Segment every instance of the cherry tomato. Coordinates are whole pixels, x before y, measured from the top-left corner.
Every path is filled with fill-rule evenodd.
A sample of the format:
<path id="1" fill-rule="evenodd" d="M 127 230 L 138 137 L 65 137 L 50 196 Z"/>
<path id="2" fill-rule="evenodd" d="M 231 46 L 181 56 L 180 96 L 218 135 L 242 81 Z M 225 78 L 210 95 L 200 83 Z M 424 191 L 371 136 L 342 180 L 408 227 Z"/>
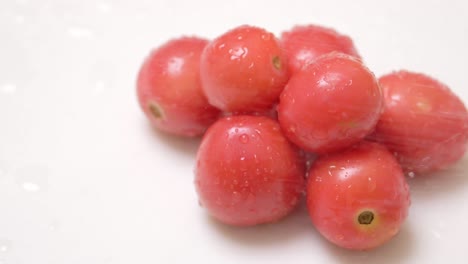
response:
<path id="1" fill-rule="evenodd" d="M 332 29 L 316 25 L 304 25 L 300 26 L 296 26 L 290 30 L 282 33 L 281 38 L 281 43 L 285 50 L 288 61 L 289 70 L 294 73 L 300 70 L 304 66 L 320 56 L 331 52 L 335 51 L 351 55 L 360 58 L 351 38 L 345 35 L 343 35 Z"/>
<path id="2" fill-rule="evenodd" d="M 397 234 L 408 213 L 410 202 L 409 189 L 401 168 L 396 160 L 388 150 L 380 144 L 364 141 L 344 151 L 324 156 L 318 158 L 310 169 L 307 187 L 307 204 L 310 216 L 317 230 L 329 241 L 341 247 L 359 250 L 375 248 L 383 244 Z"/>
<path id="3" fill-rule="evenodd" d="M 199 63 L 201 54 L 208 41 L 204 39 L 192 37 L 185 37 L 172 40 L 152 51 L 143 64 L 139 72 L 137 83 L 137 93 L 140 105 L 143 111 L 154 126 L 164 131 L 175 134 L 185 136 L 199 136 L 216 120 L 219 114 L 219 110 L 210 105 L 207 100 L 202 91 L 200 79 L 200 70 Z"/>
<path id="4" fill-rule="evenodd" d="M 275 36 L 263 29 L 250 26 L 241 26 L 227 32 L 214 40 L 205 48 L 201 61 L 201 75 L 204 91 L 211 104 L 225 111 L 261 111 L 271 108 L 272 103 L 276 102 L 289 77 L 283 52 Z"/>
<path id="5" fill-rule="evenodd" d="M 292 76 L 281 96 L 278 111 L 279 120 L 285 134 L 291 141 L 307 151 L 318 153 L 325 153 L 338 150 L 349 146 L 361 140 L 372 131 L 380 115 L 383 100 L 380 88 L 373 74 L 356 58 L 340 53 L 330 53 L 319 58 Z"/>
<path id="6" fill-rule="evenodd" d="M 425 75 L 406 71 L 400 71 L 383 76 L 379 79 L 384 95 L 384 110 L 372 138 L 384 143 L 395 153 L 397 158 L 407 172 L 421 173 L 434 171 L 445 168 L 463 157 L 467 147 L 468 137 L 468 113 L 462 101 L 445 85 Z"/>
<path id="7" fill-rule="evenodd" d="M 297 149 L 282 135 L 278 122 L 263 116 L 232 116 L 221 119 L 208 129 L 202 140 L 197 156 L 195 183 L 200 203 L 214 217 L 222 222 L 232 225 L 241 226 L 248 226 L 276 221 L 287 215 L 295 208 L 302 196 L 305 186 L 305 167 L 304 162 Z"/>

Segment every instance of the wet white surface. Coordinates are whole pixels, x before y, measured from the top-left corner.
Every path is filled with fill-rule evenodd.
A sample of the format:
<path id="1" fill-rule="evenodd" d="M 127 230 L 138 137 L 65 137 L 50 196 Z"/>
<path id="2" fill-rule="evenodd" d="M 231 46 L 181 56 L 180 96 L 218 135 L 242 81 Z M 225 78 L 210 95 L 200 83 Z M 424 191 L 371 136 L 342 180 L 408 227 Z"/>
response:
<path id="1" fill-rule="evenodd" d="M 134 88 L 136 72 L 142 60 L 151 48 L 173 37 L 193 34 L 211 38 L 234 26 L 247 23 L 262 26 L 276 33 L 302 23 L 320 23 L 351 35 L 369 67 L 378 75 L 402 68 L 428 73 L 448 84 L 464 101 L 468 103 L 468 80 L 466 73 L 468 38 L 468 5 L 466 1 L 284 1 L 140 1 L 2 0 L 0 14 L 0 264 L 188 263 L 446 263 L 465 263 L 468 258 L 465 237 L 468 232 L 468 210 L 464 207 L 468 197 L 468 157 L 451 169 L 426 178 L 410 178 L 413 200 L 409 218 L 398 237 L 382 248 L 369 252 L 351 252 L 334 247 L 318 236 L 304 211 L 300 210 L 279 224 L 243 229 L 231 228 L 213 222 L 198 205 L 191 175 L 198 140 L 183 140 L 152 131 L 137 106 Z"/>

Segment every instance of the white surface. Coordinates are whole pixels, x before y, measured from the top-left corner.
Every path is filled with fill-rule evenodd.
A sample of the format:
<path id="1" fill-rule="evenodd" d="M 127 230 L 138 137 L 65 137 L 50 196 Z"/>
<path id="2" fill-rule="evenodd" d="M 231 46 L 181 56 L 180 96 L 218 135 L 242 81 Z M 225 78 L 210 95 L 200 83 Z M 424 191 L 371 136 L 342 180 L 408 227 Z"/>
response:
<path id="1" fill-rule="evenodd" d="M 468 40 L 468 9 L 466 0 L 452 1 L 292 1 L 168 1 L 66 1 L 0 0 L 0 264 L 189 263 L 444 263 L 466 263 L 468 256 L 466 245 L 468 214 L 465 205 L 468 198 L 468 156 L 457 166 L 434 177 L 411 180 L 413 203 L 409 218 L 400 235 L 384 247 L 372 252 L 350 252 L 331 246 L 317 235 L 303 209 L 276 225 L 244 229 L 231 228 L 213 222 L 198 205 L 192 181 L 192 171 L 197 140 L 185 141 L 152 131 L 137 106 L 134 89 L 136 71 L 149 49 L 181 34 L 213 37 L 232 27 L 246 23 L 262 26 L 276 33 L 301 23 L 320 23 L 351 35 L 369 67 L 378 75 L 401 68 L 424 72 L 443 80 L 468 103 L 468 81 L 466 69 Z"/>

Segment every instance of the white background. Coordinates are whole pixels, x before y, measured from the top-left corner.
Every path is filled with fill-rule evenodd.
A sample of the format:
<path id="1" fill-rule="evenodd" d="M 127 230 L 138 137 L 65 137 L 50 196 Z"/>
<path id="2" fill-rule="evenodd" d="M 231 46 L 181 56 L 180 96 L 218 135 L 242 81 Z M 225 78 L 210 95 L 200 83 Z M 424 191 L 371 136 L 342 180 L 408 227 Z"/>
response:
<path id="1" fill-rule="evenodd" d="M 277 34 L 297 24 L 316 23 L 332 27 L 351 36 L 368 66 L 378 75 L 402 68 L 426 73 L 444 81 L 468 103 L 467 49 L 468 45 L 468 8 L 466 0 L 452 1 L 341 1 L 252 1 L 178 1 L 174 0 L 118 1 L 0 0 L 0 264 L 188 263 L 467 263 L 468 210 L 465 206 L 468 199 L 468 155 L 455 167 L 433 176 L 411 180 L 413 202 L 409 217 L 400 234 L 386 246 L 371 252 L 350 252 L 331 245 L 318 236 L 303 209 L 278 224 L 242 229 L 228 227 L 211 220 L 197 203 L 192 172 L 198 141 L 175 138 L 152 130 L 138 108 L 135 96 L 135 78 L 139 65 L 151 48 L 179 35 L 197 35 L 211 38 L 239 24 L 259 25 Z"/>

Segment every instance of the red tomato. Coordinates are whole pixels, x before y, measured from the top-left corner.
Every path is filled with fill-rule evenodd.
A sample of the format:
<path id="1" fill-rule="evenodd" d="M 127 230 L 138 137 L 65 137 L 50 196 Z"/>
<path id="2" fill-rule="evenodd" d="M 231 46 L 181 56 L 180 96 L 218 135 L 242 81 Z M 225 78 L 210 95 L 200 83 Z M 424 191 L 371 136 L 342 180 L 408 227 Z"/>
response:
<path id="1" fill-rule="evenodd" d="M 310 170 L 307 188 L 307 203 L 310 216 L 317 230 L 329 241 L 341 247 L 358 250 L 374 248 L 383 244 L 397 234 L 407 215 L 410 204 L 409 188 L 406 182 L 401 168 L 391 153 L 378 143 L 363 142 L 342 152 L 320 157 L 316 161 Z"/>
<path id="2" fill-rule="evenodd" d="M 283 135 L 277 122 L 269 118 L 261 116 L 233 116 L 221 119 L 208 129 L 203 139 L 197 155 L 197 162 L 195 180 L 196 187 L 200 202 L 212 216 L 224 223 L 239 226 L 247 226 L 271 222 L 281 219 L 292 211 L 299 202 L 305 187 L 305 168 L 303 160 L 295 147 L 291 145 Z"/>
<path id="3" fill-rule="evenodd" d="M 178 135 L 189 136 L 199 136 L 216 120 L 219 114 L 219 110 L 210 105 L 207 100 L 202 91 L 200 79 L 200 70 L 199 63 L 201 54 L 208 41 L 203 39 L 193 37 L 189 38 L 185 37 L 170 41 L 153 51 L 146 59 L 139 72 L 137 83 L 137 93 L 140 105 L 145 114 L 154 126 L 164 131 Z"/>
<path id="4" fill-rule="evenodd" d="M 314 62 L 292 76 L 281 96 L 278 111 L 279 120 L 285 134 L 291 141 L 307 151 L 318 153 L 324 153 L 338 150 L 349 146 L 361 140 L 372 131 L 380 115 L 382 104 L 382 96 L 380 88 L 373 74 L 357 59 L 348 55 L 337 53 L 331 53 L 319 58 Z"/>
<path id="5" fill-rule="evenodd" d="M 296 26 L 290 30 L 282 33 L 281 38 L 281 43 L 285 50 L 288 61 L 289 70 L 294 73 L 299 71 L 302 67 L 316 59 L 317 57 L 335 51 L 351 55 L 360 58 L 360 57 L 350 37 L 343 35 L 332 29 L 316 25 L 306 25 L 302 26 Z"/>
<path id="6" fill-rule="evenodd" d="M 211 104 L 225 111 L 238 111 L 242 112 L 249 111 L 262 111 L 270 108 L 272 104 L 276 102 L 289 77 L 283 52 L 275 36 L 263 29 L 250 26 L 242 26 L 229 31 L 211 42 L 203 52 L 201 63 L 201 76 L 204 90 Z"/>
<path id="7" fill-rule="evenodd" d="M 468 113 L 462 101 L 443 84 L 425 75 L 406 71 L 399 71 L 381 77 L 379 81 L 383 90 L 385 100 L 383 113 L 377 125 L 375 134 L 371 137 L 384 143 L 395 153 L 397 158 L 406 171 L 417 173 L 429 172 L 445 168 L 460 159 L 464 154 L 467 148 L 468 136 Z"/>

